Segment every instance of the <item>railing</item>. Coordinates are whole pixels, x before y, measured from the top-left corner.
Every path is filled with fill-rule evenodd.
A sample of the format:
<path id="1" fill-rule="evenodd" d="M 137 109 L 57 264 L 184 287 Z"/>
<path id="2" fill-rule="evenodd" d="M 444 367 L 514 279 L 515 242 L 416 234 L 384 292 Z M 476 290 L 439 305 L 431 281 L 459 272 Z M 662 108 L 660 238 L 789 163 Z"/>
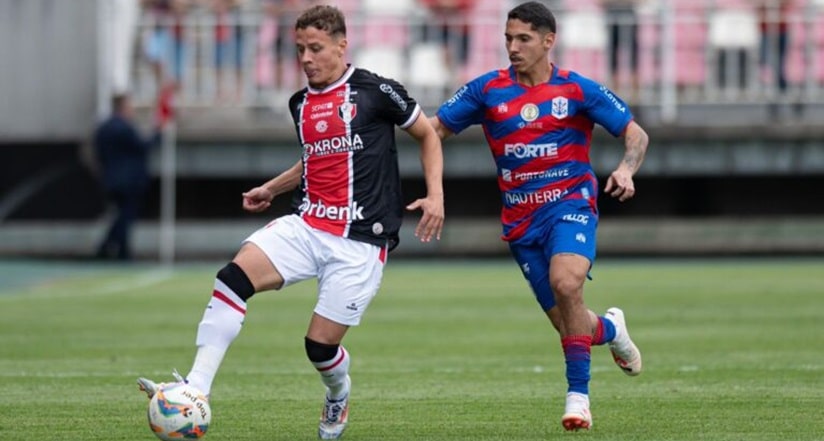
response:
<path id="1" fill-rule="evenodd" d="M 682 104 L 707 104 L 824 103 L 824 7 L 819 0 L 798 1 L 782 16 L 777 4 L 762 18 L 750 2 L 673 0 L 650 2 L 631 16 L 613 16 L 594 6 L 556 11 L 558 26 L 557 42 L 551 57 L 556 64 L 606 84 L 631 103 L 662 108 L 664 119 L 672 118 Z M 139 26 L 133 86 L 138 103 L 152 105 L 161 82 L 175 80 L 179 86 L 176 104 L 183 108 L 217 107 L 270 108 L 276 112 L 286 112 L 285 99 L 305 83 L 295 58 L 291 35 L 293 16 L 274 21 L 256 10 L 244 10 L 221 22 L 223 34 L 216 31 L 218 23 L 213 14 L 198 9 L 177 20 L 144 15 Z M 433 109 L 465 81 L 484 72 L 508 65 L 503 38 L 506 2 L 500 8 L 489 8 L 441 22 L 420 10 L 371 12 L 356 8 L 347 12 L 350 62 L 401 81 L 424 106 Z M 165 62 L 153 66 L 145 54 L 161 54 Z M 611 45 L 614 41 L 618 55 L 616 63 L 611 63 Z M 786 26 L 786 46 L 777 31 Z M 782 60 L 783 76 L 774 67 Z M 610 32 L 614 24 L 624 30 Z M 451 31 L 441 31 L 445 24 Z M 467 29 L 466 35 L 456 30 Z"/>

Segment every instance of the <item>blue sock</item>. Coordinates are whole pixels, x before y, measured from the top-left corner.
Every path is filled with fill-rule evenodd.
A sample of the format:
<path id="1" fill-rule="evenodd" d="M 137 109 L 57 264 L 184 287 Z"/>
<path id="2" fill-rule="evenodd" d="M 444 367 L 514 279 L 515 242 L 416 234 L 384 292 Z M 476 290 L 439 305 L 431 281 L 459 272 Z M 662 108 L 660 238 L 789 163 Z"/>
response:
<path id="1" fill-rule="evenodd" d="M 576 335 L 562 338 L 562 345 L 564 353 L 566 366 L 566 375 L 568 383 L 568 392 L 575 392 L 588 395 L 588 384 L 590 380 L 590 359 L 591 352 L 592 336 L 588 335 Z"/>
<path id="2" fill-rule="evenodd" d="M 615 326 L 611 321 L 602 316 L 598 316 L 598 324 L 592 343 L 594 345 L 602 345 L 609 342 L 613 341 L 616 335 L 616 331 Z"/>

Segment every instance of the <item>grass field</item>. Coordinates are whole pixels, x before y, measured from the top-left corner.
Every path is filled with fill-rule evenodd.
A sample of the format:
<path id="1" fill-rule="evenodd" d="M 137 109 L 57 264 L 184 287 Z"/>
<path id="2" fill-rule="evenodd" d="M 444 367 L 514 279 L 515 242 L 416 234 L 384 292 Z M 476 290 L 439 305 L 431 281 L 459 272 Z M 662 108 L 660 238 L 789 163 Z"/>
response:
<path id="1" fill-rule="evenodd" d="M 631 379 L 615 368 L 605 347 L 594 348 L 591 393 L 594 427 L 590 432 L 565 433 L 560 425 L 565 386 L 559 340 L 536 306 L 514 264 L 507 260 L 471 262 L 390 262 L 381 291 L 363 321 L 345 340 L 352 355 L 353 394 L 347 440 L 528 440 L 569 439 L 616 440 L 824 440 L 824 260 L 796 259 L 792 260 L 665 260 L 599 261 L 586 288 L 587 304 L 598 313 L 615 304 L 624 308 L 634 339 L 644 353 L 644 374 Z M 0 440 L 153 440 L 145 420 L 146 399 L 135 388 L 137 375 L 169 380 L 172 368 L 189 371 L 196 327 L 212 287 L 213 275 L 221 264 L 178 266 L 173 273 L 147 267 L 122 268 L 73 266 L 60 273 L 28 271 L 29 263 L 19 263 L 2 273 L 0 300 Z M 323 387 L 303 354 L 303 335 L 314 300 L 314 282 L 306 282 L 278 293 L 265 293 L 251 300 L 245 328 L 229 352 L 212 391 L 213 420 L 207 440 L 315 440 Z"/>

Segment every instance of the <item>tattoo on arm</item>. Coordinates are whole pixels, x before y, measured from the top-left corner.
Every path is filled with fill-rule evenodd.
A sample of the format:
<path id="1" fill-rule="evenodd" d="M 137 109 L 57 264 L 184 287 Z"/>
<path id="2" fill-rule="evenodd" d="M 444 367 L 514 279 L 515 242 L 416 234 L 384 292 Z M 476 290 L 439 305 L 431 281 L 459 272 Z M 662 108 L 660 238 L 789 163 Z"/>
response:
<path id="1" fill-rule="evenodd" d="M 626 151 L 624 156 L 621 162 L 634 172 L 638 170 L 643 160 L 646 150 L 647 138 L 644 132 L 633 131 L 627 135 L 625 143 Z"/>

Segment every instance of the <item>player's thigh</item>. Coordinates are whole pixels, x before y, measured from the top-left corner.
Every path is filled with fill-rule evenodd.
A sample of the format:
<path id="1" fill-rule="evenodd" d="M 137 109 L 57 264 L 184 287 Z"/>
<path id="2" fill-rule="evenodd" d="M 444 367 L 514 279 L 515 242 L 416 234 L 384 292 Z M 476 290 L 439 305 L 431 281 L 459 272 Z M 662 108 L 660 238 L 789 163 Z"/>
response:
<path id="1" fill-rule="evenodd" d="M 246 272 L 243 262 L 248 262 L 254 274 L 248 275 L 254 286 L 258 289 L 257 279 L 260 283 L 260 290 L 277 289 L 317 276 L 317 263 L 313 232 L 298 216 L 288 215 L 276 219 L 253 233 L 244 241 L 244 245 L 235 260 Z M 267 267 L 263 262 L 269 263 Z"/>
<path id="2" fill-rule="evenodd" d="M 551 232 L 546 243 L 546 252 L 551 258 L 549 266 L 549 274 L 550 286 L 556 291 L 568 292 L 574 290 L 583 285 L 596 254 L 596 241 L 597 217 L 585 210 L 573 210 L 556 214 Z"/>
<path id="3" fill-rule="evenodd" d="M 332 321 L 347 326 L 354 326 L 358 325 L 369 304 L 379 290 L 386 259 L 386 248 L 328 234 L 324 241 L 324 253 L 329 256 L 318 270 L 318 301 L 315 308 L 315 313 Z"/>
<path id="4" fill-rule="evenodd" d="M 549 280 L 549 262 L 543 246 L 536 246 L 522 245 L 510 243 L 510 250 L 523 275 L 526 279 L 536 299 L 544 311 L 551 309 L 555 304 L 554 296 L 550 287 Z"/>

